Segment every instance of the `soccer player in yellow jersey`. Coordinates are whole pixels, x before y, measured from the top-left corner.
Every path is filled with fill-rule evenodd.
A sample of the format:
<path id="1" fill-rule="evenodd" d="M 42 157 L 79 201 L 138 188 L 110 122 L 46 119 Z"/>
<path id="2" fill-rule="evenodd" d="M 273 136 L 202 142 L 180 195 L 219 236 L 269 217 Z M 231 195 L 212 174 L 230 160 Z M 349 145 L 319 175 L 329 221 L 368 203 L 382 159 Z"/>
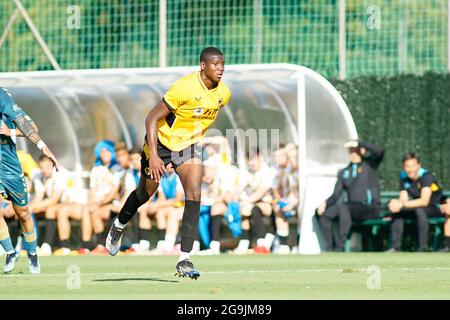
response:
<path id="1" fill-rule="evenodd" d="M 106 242 L 106 247 L 111 255 L 116 255 L 119 250 L 123 231 L 127 223 L 134 215 L 139 207 L 143 204 L 154 194 L 168 166 L 172 166 L 180 178 L 185 194 L 185 206 L 182 220 L 181 241 L 181 251 L 179 261 L 176 267 L 177 275 L 197 279 L 200 274 L 190 261 L 190 254 L 197 231 L 200 208 L 201 186 L 203 167 L 201 159 L 201 147 L 196 145 L 216 119 L 221 108 L 227 104 L 231 96 L 229 88 L 221 81 L 224 70 L 224 58 L 222 53 L 218 48 L 209 47 L 202 50 L 200 57 L 200 71 L 192 73 L 176 81 L 167 92 L 160 103 L 150 111 L 145 120 L 146 128 L 146 135 L 142 160 L 141 177 L 137 189 L 131 193 L 111 227 Z"/>

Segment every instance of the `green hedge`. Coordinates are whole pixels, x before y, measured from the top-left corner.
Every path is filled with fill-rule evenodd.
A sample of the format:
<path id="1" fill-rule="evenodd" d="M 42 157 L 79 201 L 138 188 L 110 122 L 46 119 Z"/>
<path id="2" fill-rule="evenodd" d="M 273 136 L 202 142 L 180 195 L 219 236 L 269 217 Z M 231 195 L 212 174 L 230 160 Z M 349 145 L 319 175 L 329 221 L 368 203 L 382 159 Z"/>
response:
<path id="1" fill-rule="evenodd" d="M 444 188 L 450 190 L 450 74 L 427 73 L 421 76 L 409 75 L 401 75 L 394 77 L 361 77 L 343 81 L 337 80 L 331 80 L 346 102 L 353 116 L 360 138 L 377 143 L 385 148 L 385 157 L 381 167 L 381 182 L 382 190 L 397 190 L 399 173 L 402 167 L 401 159 L 405 152 L 411 151 L 418 153 L 422 160 L 423 167 L 430 169 Z"/>

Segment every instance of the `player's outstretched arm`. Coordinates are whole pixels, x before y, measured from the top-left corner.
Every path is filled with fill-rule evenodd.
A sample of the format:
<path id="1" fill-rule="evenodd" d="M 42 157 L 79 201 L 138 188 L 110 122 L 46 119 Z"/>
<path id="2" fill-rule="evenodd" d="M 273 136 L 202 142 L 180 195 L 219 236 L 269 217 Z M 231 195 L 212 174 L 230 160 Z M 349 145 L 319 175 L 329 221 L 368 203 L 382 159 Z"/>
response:
<path id="1" fill-rule="evenodd" d="M 14 129 L 10 129 L 4 122 L 0 120 L 0 134 L 7 136 L 16 137 L 24 137 L 23 133 L 19 130 Z M 38 131 L 38 129 L 36 125 L 32 120 L 31 123 L 31 124 L 33 128 L 37 133 Z"/>
<path id="2" fill-rule="evenodd" d="M 145 120 L 147 139 L 147 143 L 149 147 L 149 159 L 150 177 L 159 183 L 162 176 L 166 170 L 163 161 L 159 157 L 157 153 L 158 122 L 160 120 L 166 117 L 170 114 L 170 110 L 162 100 L 157 106 L 150 111 Z"/>
<path id="3" fill-rule="evenodd" d="M 58 164 L 56 158 L 40 137 L 37 130 L 34 129 L 38 127 L 35 124 L 33 127 L 33 122 L 27 119 L 28 116 L 22 115 L 15 118 L 14 122 L 17 127 L 23 134 L 26 137 L 40 149 L 43 153 L 45 155 L 50 158 L 53 163 L 54 167 L 58 170 Z"/>

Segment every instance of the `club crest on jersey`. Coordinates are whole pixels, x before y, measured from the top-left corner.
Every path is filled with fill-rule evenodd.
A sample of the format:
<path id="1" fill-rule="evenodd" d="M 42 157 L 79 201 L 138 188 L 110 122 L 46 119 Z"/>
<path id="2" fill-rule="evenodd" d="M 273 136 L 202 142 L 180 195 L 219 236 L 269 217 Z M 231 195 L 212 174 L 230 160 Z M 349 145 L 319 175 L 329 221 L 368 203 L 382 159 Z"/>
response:
<path id="1" fill-rule="evenodd" d="M 194 115 L 201 115 L 203 112 L 203 108 L 196 108 L 198 109 L 194 109 Z"/>

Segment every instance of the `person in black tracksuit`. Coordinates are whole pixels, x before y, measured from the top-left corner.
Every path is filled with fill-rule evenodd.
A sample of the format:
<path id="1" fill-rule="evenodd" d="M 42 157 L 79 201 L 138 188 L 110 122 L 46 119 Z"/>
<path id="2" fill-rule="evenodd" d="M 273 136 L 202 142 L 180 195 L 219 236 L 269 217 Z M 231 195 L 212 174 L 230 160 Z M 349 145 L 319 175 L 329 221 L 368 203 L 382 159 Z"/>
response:
<path id="1" fill-rule="evenodd" d="M 401 247 L 401 241 L 403 233 L 405 218 L 413 218 L 417 219 L 418 235 L 418 247 L 417 251 L 428 251 L 428 217 L 442 217 L 445 212 L 441 212 L 440 207 L 446 205 L 446 198 L 442 192 L 442 189 L 434 176 L 427 170 L 421 167 L 420 160 L 418 156 L 414 153 L 407 153 L 404 157 L 403 162 L 404 170 L 400 175 L 400 193 L 398 199 L 393 199 L 388 205 L 390 212 L 393 213 L 393 219 L 391 227 L 392 243 L 392 247 L 387 251 L 399 251 Z"/>
<path id="2" fill-rule="evenodd" d="M 333 194 L 317 208 L 316 212 L 318 216 L 326 246 L 325 251 L 333 251 L 332 221 L 339 218 L 339 237 L 336 244 L 336 251 L 343 251 L 345 241 L 351 228 L 352 220 L 359 220 L 374 219 L 378 217 L 380 206 L 380 192 L 378 168 L 383 158 L 384 151 L 380 146 L 362 141 L 349 141 L 345 145 L 348 149 L 351 161 L 349 165 L 338 172 L 338 177 Z M 338 201 L 343 191 L 347 192 L 347 201 L 338 204 Z M 370 156 L 365 156 L 368 151 Z"/>

